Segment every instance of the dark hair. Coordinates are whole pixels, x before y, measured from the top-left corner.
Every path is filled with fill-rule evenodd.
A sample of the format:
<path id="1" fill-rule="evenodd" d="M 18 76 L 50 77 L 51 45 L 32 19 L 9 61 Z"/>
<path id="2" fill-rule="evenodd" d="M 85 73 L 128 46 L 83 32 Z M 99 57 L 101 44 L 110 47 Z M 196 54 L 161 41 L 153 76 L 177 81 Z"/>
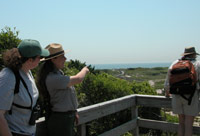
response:
<path id="1" fill-rule="evenodd" d="M 46 87 L 46 81 L 45 83 L 48 74 L 51 72 L 52 72 L 56 69 L 54 64 L 53 64 L 51 60 L 48 60 L 40 64 L 39 69 L 37 73 L 36 79 L 36 83 L 39 91 L 42 96 L 42 99 L 49 99 L 49 94 Z"/>
<path id="2" fill-rule="evenodd" d="M 25 57 L 22 57 L 19 52 L 18 48 L 13 48 L 9 50 L 8 50 L 3 53 L 3 61 L 5 66 L 14 70 L 19 70 L 22 66 L 22 64 L 26 62 L 29 58 Z M 36 59 L 37 56 L 33 56 L 35 57 L 31 57 L 32 59 Z"/>

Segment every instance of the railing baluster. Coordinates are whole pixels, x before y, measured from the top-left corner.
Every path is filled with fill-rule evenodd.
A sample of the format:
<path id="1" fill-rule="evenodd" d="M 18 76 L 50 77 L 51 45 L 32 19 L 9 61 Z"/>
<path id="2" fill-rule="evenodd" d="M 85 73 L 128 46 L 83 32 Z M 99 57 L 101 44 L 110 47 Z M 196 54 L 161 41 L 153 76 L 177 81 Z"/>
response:
<path id="1" fill-rule="evenodd" d="M 135 119 L 139 118 L 138 117 L 138 108 L 135 104 L 135 106 L 132 106 L 131 109 L 131 115 L 132 117 L 130 118 Z M 133 129 L 131 133 L 133 134 L 131 135 L 138 136 L 139 136 L 139 129 L 138 125 L 135 126 L 137 127 Z"/>
<path id="2" fill-rule="evenodd" d="M 86 125 L 84 124 L 82 124 L 78 126 L 78 136 L 86 136 Z"/>

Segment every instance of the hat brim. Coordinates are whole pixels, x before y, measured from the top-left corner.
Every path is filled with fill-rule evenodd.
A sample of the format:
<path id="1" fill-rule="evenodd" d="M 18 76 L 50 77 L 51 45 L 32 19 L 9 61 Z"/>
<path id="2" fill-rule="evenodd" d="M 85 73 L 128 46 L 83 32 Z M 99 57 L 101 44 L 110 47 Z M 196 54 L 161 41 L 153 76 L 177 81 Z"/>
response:
<path id="1" fill-rule="evenodd" d="M 183 56 L 194 54 L 199 55 L 199 53 L 184 53 L 180 55 Z"/>
<path id="2" fill-rule="evenodd" d="M 71 50 L 65 50 L 64 52 L 54 56 L 48 58 L 44 58 L 40 59 L 40 61 L 44 61 L 52 59 L 67 53 Z M 48 56 L 47 55 L 47 57 L 48 57 Z"/>
<path id="3" fill-rule="evenodd" d="M 49 51 L 46 49 L 42 49 L 42 51 L 40 55 L 42 57 L 46 57 L 50 55 Z"/>

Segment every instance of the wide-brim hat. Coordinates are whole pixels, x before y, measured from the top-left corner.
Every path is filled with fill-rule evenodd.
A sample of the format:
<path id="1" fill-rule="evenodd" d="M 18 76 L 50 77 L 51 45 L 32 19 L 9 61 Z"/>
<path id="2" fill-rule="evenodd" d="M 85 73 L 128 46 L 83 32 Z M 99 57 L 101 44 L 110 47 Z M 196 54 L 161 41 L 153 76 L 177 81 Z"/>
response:
<path id="1" fill-rule="evenodd" d="M 186 47 L 183 54 L 180 55 L 184 56 L 193 54 L 200 55 L 195 51 L 195 47 Z"/>
<path id="2" fill-rule="evenodd" d="M 49 51 L 50 55 L 46 57 L 45 57 L 39 61 L 44 61 L 49 60 L 64 54 L 70 51 L 68 50 L 63 50 L 62 45 L 57 43 L 54 43 L 50 44 L 44 48 L 47 49 Z"/>

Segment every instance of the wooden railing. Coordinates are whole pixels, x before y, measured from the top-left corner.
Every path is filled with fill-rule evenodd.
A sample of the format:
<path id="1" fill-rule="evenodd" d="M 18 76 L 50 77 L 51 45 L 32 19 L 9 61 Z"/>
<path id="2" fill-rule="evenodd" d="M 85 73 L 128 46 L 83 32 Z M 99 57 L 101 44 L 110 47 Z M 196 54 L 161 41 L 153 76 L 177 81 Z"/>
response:
<path id="1" fill-rule="evenodd" d="M 128 96 L 127 96 L 112 100 L 93 105 L 85 107 L 78 109 L 78 111 L 80 118 L 78 127 L 78 131 L 80 136 L 86 136 L 86 123 L 90 122 L 91 121 L 120 111 L 129 108 L 131 108 L 131 116 L 132 120 L 125 123 L 115 128 L 101 134 L 99 135 L 102 136 L 119 136 L 129 131 L 135 136 L 139 136 L 139 127 L 147 128 L 156 129 L 168 132 L 177 132 L 178 127 L 178 123 L 171 123 L 164 121 L 153 120 L 145 119 L 138 117 L 138 106 L 150 107 L 165 108 L 171 108 L 171 98 L 167 98 L 163 96 L 141 95 L 130 95 Z M 46 131 L 44 119 L 41 118 L 37 123 L 37 129 L 36 136 L 44 136 L 46 135 Z M 200 127 L 194 125 L 193 129 L 193 133 L 196 134 L 200 134 Z"/>

